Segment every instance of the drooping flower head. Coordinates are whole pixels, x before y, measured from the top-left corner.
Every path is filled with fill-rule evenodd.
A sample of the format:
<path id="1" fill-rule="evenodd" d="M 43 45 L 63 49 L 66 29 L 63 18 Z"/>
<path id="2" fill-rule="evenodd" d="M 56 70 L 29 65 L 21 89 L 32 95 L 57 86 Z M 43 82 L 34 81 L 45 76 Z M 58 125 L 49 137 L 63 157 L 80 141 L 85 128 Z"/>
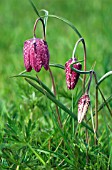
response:
<path id="1" fill-rule="evenodd" d="M 24 52 L 24 63 L 25 67 L 28 72 L 32 70 L 32 68 L 37 72 L 39 72 L 41 69 L 43 65 L 45 69 L 48 70 L 49 66 L 49 53 L 48 49 L 47 42 L 42 39 L 34 38 L 31 39 L 27 40 L 24 43 L 23 54 Z"/>
<path id="2" fill-rule="evenodd" d="M 29 72 L 33 69 L 32 68 L 37 72 L 39 72 L 41 69 L 43 65 L 46 71 L 47 69 L 48 71 L 49 65 L 49 52 L 47 42 L 45 40 L 45 30 L 44 33 L 44 39 L 42 39 L 36 38 L 35 32 L 37 23 L 38 22 L 40 18 L 37 20 L 36 21 L 34 25 L 34 38 L 27 40 L 24 42 L 23 52 L 24 58 L 24 63 L 26 70 L 27 71 Z M 43 31 L 44 29 L 44 25 L 43 26 Z M 41 23 L 44 24 L 43 22 Z"/>
<path id="3" fill-rule="evenodd" d="M 86 93 L 79 99 L 78 104 L 78 123 L 81 123 L 85 117 L 86 114 L 88 110 L 88 108 L 90 104 L 90 99 L 88 94 Z"/>
<path id="4" fill-rule="evenodd" d="M 71 90 L 72 89 L 74 89 L 78 81 L 79 77 L 80 74 L 75 72 L 75 71 L 72 70 L 70 66 L 72 63 L 77 61 L 77 60 L 75 57 L 74 59 L 72 58 L 68 60 L 65 65 L 66 79 L 67 88 Z M 74 64 L 73 63 L 73 67 L 77 69 L 77 70 L 81 70 L 82 66 L 81 63 L 76 62 L 78 63 Z"/>

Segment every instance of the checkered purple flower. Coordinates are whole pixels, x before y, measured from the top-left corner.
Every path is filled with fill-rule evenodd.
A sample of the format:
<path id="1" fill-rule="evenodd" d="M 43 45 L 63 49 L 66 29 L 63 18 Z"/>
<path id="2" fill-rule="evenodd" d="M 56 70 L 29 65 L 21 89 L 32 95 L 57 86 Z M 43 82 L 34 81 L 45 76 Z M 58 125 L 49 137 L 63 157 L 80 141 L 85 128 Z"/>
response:
<path id="1" fill-rule="evenodd" d="M 72 59 L 72 58 L 68 60 L 65 65 L 66 79 L 67 88 L 71 90 L 72 89 L 74 89 L 78 81 L 79 77 L 80 74 L 73 71 L 70 66 L 72 63 L 77 61 L 77 59 L 76 58 Z M 79 70 L 81 70 L 82 66 L 81 63 L 77 63 L 73 65 L 73 67 Z"/>
<path id="2" fill-rule="evenodd" d="M 24 64 L 27 71 L 29 72 L 33 69 L 32 68 L 37 72 L 39 72 L 41 69 L 43 65 L 46 71 L 47 69 L 48 71 L 49 65 L 49 53 L 48 49 L 47 42 L 42 39 L 34 38 L 27 40 L 24 42 L 23 52 L 24 56 Z"/>
<path id="3" fill-rule="evenodd" d="M 88 94 L 86 93 L 79 99 L 78 104 L 78 123 L 81 123 L 85 116 L 88 110 L 88 108 L 90 104 L 90 99 Z"/>

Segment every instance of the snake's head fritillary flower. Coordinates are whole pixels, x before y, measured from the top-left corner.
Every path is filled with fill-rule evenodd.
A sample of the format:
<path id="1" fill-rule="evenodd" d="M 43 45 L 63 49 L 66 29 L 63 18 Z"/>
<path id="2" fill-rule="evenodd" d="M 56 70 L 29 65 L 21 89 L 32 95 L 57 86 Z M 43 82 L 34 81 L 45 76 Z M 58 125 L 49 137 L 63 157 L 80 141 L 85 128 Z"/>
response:
<path id="1" fill-rule="evenodd" d="M 70 90 L 75 88 L 76 85 L 78 81 L 79 77 L 80 74 L 73 71 L 70 66 L 72 63 L 77 61 L 77 59 L 76 58 L 72 59 L 72 58 L 68 60 L 65 65 L 66 79 L 67 88 Z M 77 69 L 77 70 L 81 70 L 82 66 L 81 63 L 76 62 L 78 63 L 74 64 L 73 63 L 73 67 Z"/>
<path id="2" fill-rule="evenodd" d="M 47 42 L 45 40 L 37 38 L 31 38 L 33 39 L 26 40 L 24 43 L 23 51 L 24 57 L 24 66 L 25 64 L 26 71 L 30 72 L 32 69 L 32 68 L 37 72 L 39 72 L 41 69 L 43 65 L 46 71 L 47 69 L 48 71 L 49 65 L 49 52 Z"/>
<path id="3" fill-rule="evenodd" d="M 83 120 L 88 110 L 88 108 L 90 104 L 90 99 L 88 94 L 86 93 L 79 99 L 78 104 L 78 123 L 81 123 Z"/>

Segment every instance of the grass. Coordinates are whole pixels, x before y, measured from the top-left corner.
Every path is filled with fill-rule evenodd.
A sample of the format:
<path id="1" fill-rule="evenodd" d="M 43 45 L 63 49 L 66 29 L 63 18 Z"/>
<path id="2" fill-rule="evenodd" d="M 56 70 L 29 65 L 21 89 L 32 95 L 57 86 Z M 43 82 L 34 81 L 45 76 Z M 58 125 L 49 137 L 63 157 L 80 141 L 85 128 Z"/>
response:
<path id="1" fill-rule="evenodd" d="M 112 127 L 111 129 L 112 119 L 106 107 L 104 107 L 99 113 L 98 146 L 94 146 L 94 134 L 89 130 L 89 144 L 87 144 L 86 139 L 85 127 L 82 125 L 78 125 L 78 123 L 62 109 L 58 108 L 61 114 L 61 119 L 63 126 L 62 130 L 57 123 L 57 117 L 55 109 L 55 104 L 50 101 L 47 97 L 42 95 L 39 91 L 30 86 L 23 78 L 9 78 L 9 77 L 17 74 L 24 70 L 22 49 L 24 41 L 27 39 L 32 38 L 32 30 L 34 22 L 37 17 L 28 0 L 19 1 L 10 0 L 9 3 L 5 0 L 1 1 L 0 10 L 2 15 L 0 15 L 0 23 L 1 27 L 0 32 L 1 37 L 0 42 L 0 60 L 1 64 L 0 71 L 0 75 L 1 79 L 0 84 L 0 152 L 0 168 L 3 169 L 21 170 L 50 169 L 88 169 L 99 170 L 101 169 L 108 170 L 112 168 Z M 88 0 L 70 1 L 64 0 L 44 1 L 46 0 L 38 1 L 33 1 L 38 9 L 46 9 L 52 14 L 64 17 L 71 21 L 78 29 L 85 39 L 87 47 L 87 70 L 90 70 L 93 65 L 99 79 L 107 72 L 111 70 L 112 63 L 111 58 L 112 50 L 111 46 L 112 42 L 111 27 L 111 12 L 112 4 L 111 0 L 105 1 L 95 1 L 93 2 Z M 58 63 L 64 65 L 67 60 L 71 57 L 74 45 L 78 38 L 71 28 L 64 24 L 60 21 L 49 17 L 47 31 L 47 40 L 50 52 L 50 63 Z M 58 97 L 62 104 L 71 110 L 77 117 L 77 102 L 80 96 L 81 81 L 79 81 L 77 86 L 72 93 L 66 89 L 65 74 L 63 70 L 58 69 L 51 67 L 55 79 Z M 106 99 L 112 94 L 112 86 L 111 84 L 112 78 L 111 76 L 103 82 L 100 87 Z M 43 69 L 38 75 L 40 80 L 51 89 L 52 85 L 49 73 Z M 92 81 L 90 92 L 91 100 L 91 107 L 94 108 L 95 95 L 94 86 L 94 81 Z M 80 44 L 77 50 L 77 55 L 80 61 L 83 57 L 82 47 Z M 39 25 L 36 33 L 38 37 L 42 37 L 41 23 Z M 89 160 L 88 165 L 86 158 L 87 152 L 88 150 Z M 101 96 L 99 96 L 99 104 L 103 103 Z M 86 117 L 89 118 L 91 112 L 90 108 Z M 35 70 L 28 74 L 34 76 L 35 76 Z M 112 108 L 112 100 L 109 104 L 109 107 Z M 88 126 L 92 127 L 91 120 L 88 124 Z"/>

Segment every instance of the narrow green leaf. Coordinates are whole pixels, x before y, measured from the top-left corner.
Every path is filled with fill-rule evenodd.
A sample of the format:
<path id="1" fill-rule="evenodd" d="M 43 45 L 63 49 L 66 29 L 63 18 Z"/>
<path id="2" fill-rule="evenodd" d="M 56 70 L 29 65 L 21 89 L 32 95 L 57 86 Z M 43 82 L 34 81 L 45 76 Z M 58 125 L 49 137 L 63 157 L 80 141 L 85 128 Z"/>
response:
<path id="1" fill-rule="evenodd" d="M 112 117 L 112 111 L 109 106 L 105 99 L 105 98 L 102 92 L 98 86 L 98 89 L 101 95 L 103 100 L 104 100 L 105 105 L 106 105 L 109 112 Z"/>
<path id="2" fill-rule="evenodd" d="M 30 149 L 40 161 L 43 165 L 46 165 L 45 161 L 43 159 L 32 147 L 28 142 L 27 145 Z"/>
<path id="3" fill-rule="evenodd" d="M 26 81 L 36 89 L 42 93 L 44 95 L 45 95 L 52 101 L 57 105 L 63 110 L 69 114 L 72 118 L 75 118 L 73 119 L 77 121 L 77 116 L 73 113 L 66 107 L 54 97 L 40 87 L 38 86 L 27 78 L 25 78 Z M 86 128 L 93 132 L 93 131 L 86 123 L 82 122 L 81 125 L 85 126 Z"/>
<path id="4" fill-rule="evenodd" d="M 72 165 L 74 165 L 71 160 L 69 160 L 66 156 L 61 153 L 48 150 L 37 149 L 37 151 L 42 152 L 40 153 L 50 154 L 54 157 L 61 158 L 63 159 L 68 163 Z"/>
<path id="5" fill-rule="evenodd" d="M 101 111 L 106 105 L 104 101 L 99 107 L 98 110 L 98 112 Z M 112 99 L 112 94 L 107 100 L 106 98 L 106 103 L 109 103 Z M 87 122 L 91 119 L 91 118 L 92 117 L 88 118 Z M 93 116 L 95 116 L 95 113 L 93 113 Z"/>
<path id="6" fill-rule="evenodd" d="M 107 78 L 112 75 L 112 71 L 110 71 L 108 72 L 100 78 L 100 79 L 97 84 L 98 87 L 106 78 Z"/>
<path id="7" fill-rule="evenodd" d="M 58 19 L 62 21 L 71 27 L 76 33 L 79 37 L 80 38 L 82 38 L 81 34 L 79 32 L 75 26 L 69 21 L 66 19 L 65 18 L 54 15 L 48 15 L 48 17 L 50 17 Z M 44 17 L 46 17 L 45 15 Z"/>
<path id="8" fill-rule="evenodd" d="M 49 64 L 49 66 L 53 67 L 62 68 L 60 69 L 65 69 L 65 67 L 63 65 L 59 64 Z"/>
<path id="9" fill-rule="evenodd" d="M 47 86 L 40 80 L 39 79 L 38 77 L 34 77 L 29 75 L 23 74 L 18 74 L 20 75 L 11 76 L 14 77 L 21 77 L 28 78 L 35 81 L 41 86 L 49 93 L 53 96 L 55 97 L 55 96 Z"/>
<path id="10" fill-rule="evenodd" d="M 33 0 L 29 0 L 35 12 L 38 16 L 39 18 L 40 16 L 40 15 L 37 9 L 32 1 Z"/>

